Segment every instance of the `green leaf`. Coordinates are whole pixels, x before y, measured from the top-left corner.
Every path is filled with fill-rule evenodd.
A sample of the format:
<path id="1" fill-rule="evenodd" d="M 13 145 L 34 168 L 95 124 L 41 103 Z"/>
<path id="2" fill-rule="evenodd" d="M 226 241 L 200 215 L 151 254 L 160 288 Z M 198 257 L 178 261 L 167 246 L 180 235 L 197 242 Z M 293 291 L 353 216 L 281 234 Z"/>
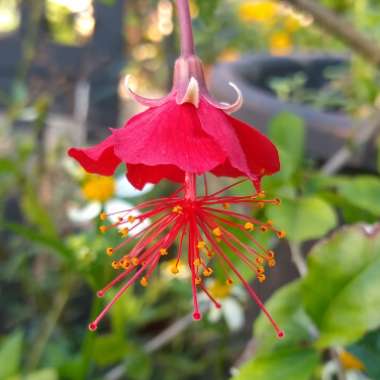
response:
<path id="1" fill-rule="evenodd" d="M 219 4 L 220 0 L 206 0 L 208 1 L 201 0 L 197 0 L 196 2 L 198 7 L 199 7 L 200 12 L 200 16 L 203 21 L 209 21 L 209 20 L 214 14 Z"/>
<path id="2" fill-rule="evenodd" d="M 361 176 L 357 178 L 344 180 L 339 182 L 338 187 L 338 192 L 347 200 L 354 205 L 360 208 L 370 212 L 375 215 L 380 216 L 380 179 L 374 176 Z"/>
<path id="3" fill-rule="evenodd" d="M 285 333 L 284 339 L 277 339 L 273 330 L 266 316 L 262 313 L 254 324 L 254 336 L 258 342 L 258 353 L 269 352 L 280 347 L 289 346 L 295 347 L 300 344 L 304 346 L 307 342 L 311 342 L 313 338 L 311 333 L 315 328 L 310 319 L 305 312 L 300 301 L 301 297 L 301 282 L 298 280 L 278 289 L 265 305 L 272 316 L 280 327 Z"/>
<path id="4" fill-rule="evenodd" d="M 319 353 L 313 349 L 304 348 L 285 348 L 268 353 L 267 354 L 258 356 L 243 366 L 238 374 L 232 378 L 234 380 L 251 380 L 255 379 L 260 380 L 309 380 L 319 363 Z"/>
<path id="5" fill-rule="evenodd" d="M 43 231 L 45 235 L 49 235 L 52 237 L 57 236 L 57 232 L 54 225 L 53 221 L 49 214 L 48 210 L 42 205 L 38 196 L 35 190 L 32 185 L 28 184 L 25 188 L 21 201 L 22 210 L 24 214 L 32 224 L 34 224 L 39 227 L 39 230 Z"/>
<path id="6" fill-rule="evenodd" d="M 380 380 L 380 361 L 378 360 L 380 356 L 380 330 L 372 332 L 368 334 L 362 339 L 360 341 L 349 347 L 349 351 L 353 354 L 365 365 L 366 373 L 370 379 L 376 380 Z"/>
<path id="7" fill-rule="evenodd" d="M 57 253 L 59 257 L 63 258 L 67 260 L 71 258 L 72 253 L 69 248 L 67 248 L 63 242 L 57 239 L 50 237 L 44 235 L 34 229 L 19 224 L 13 223 L 1 224 L 5 229 L 10 230 L 29 241 L 37 243 L 50 249 L 55 253 Z"/>
<path id="8" fill-rule="evenodd" d="M 329 204 L 319 197 L 305 197 L 297 199 L 283 199 L 280 206 L 268 206 L 266 212 L 269 219 L 273 220 L 276 226 L 280 229 L 285 230 L 290 241 L 301 242 L 306 240 L 319 238 L 323 236 L 330 230 L 336 226 L 337 220 L 334 210 Z"/>
<path id="9" fill-rule="evenodd" d="M 286 183 L 288 185 L 292 183 L 291 179 L 297 169 L 297 163 L 292 159 L 291 154 L 282 148 L 278 146 L 278 151 L 281 164 L 281 170 L 273 175 L 264 177 L 263 180 L 263 188 L 265 189 L 269 188 L 273 191 Z"/>
<path id="10" fill-rule="evenodd" d="M 1 341 L 0 350 L 0 379 L 6 379 L 19 372 L 20 368 L 20 365 L 22 349 L 23 335 L 21 331 L 17 331 L 12 334 Z"/>
<path id="11" fill-rule="evenodd" d="M 97 337 L 94 343 L 94 353 L 93 353 L 95 361 L 101 366 L 106 366 L 117 362 L 124 358 L 130 349 L 129 345 L 127 345 L 123 336 L 112 334 L 108 334 L 101 336 Z"/>
<path id="12" fill-rule="evenodd" d="M 115 5 L 116 0 L 98 0 L 98 2 L 107 6 L 111 6 Z"/>
<path id="13" fill-rule="evenodd" d="M 15 172 L 17 171 L 17 167 L 16 163 L 12 160 L 11 159 L 1 158 L 0 161 L 0 173 L 6 173 Z"/>
<path id="14" fill-rule="evenodd" d="M 48 368 L 40 370 L 31 373 L 25 376 L 17 375 L 19 376 L 11 376 L 13 377 L 6 379 L 9 380 L 58 380 L 58 375 L 55 369 L 51 368 Z"/>
<path id="15" fill-rule="evenodd" d="M 364 335 L 367 331 L 380 326 L 380 270 L 380 225 L 370 236 L 361 226 L 346 227 L 335 234 L 329 239 L 315 246 L 308 258 L 309 271 L 303 282 L 302 290 L 304 307 L 320 330 L 320 337 L 317 343 L 319 347 L 327 347 L 333 345 L 345 345 L 355 341 Z"/>
<path id="16" fill-rule="evenodd" d="M 287 159 L 290 160 L 283 163 L 287 165 L 291 164 L 293 166 L 300 166 L 302 162 L 304 154 L 305 136 L 305 127 L 303 119 L 294 114 L 286 112 L 284 112 L 275 116 L 270 122 L 268 126 L 268 134 L 271 139 L 279 149 L 287 153 Z"/>

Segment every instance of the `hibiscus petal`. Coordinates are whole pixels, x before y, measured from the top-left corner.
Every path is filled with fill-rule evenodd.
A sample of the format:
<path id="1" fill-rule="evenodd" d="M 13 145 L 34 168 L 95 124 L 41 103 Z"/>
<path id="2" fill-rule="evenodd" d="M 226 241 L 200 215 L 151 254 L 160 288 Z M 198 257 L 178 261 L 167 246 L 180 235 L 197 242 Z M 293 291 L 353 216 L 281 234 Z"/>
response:
<path id="1" fill-rule="evenodd" d="M 101 143 L 89 148 L 72 148 L 68 150 L 68 155 L 76 159 L 87 172 L 102 175 L 108 176 L 112 175 L 121 161 L 114 153 L 114 138 L 112 134 Z"/>
<path id="2" fill-rule="evenodd" d="M 224 159 L 218 166 L 224 164 L 231 166 L 247 176 L 252 178 L 252 174 L 248 165 L 246 157 L 246 152 L 242 149 L 241 142 L 235 132 L 234 128 L 230 123 L 228 115 L 224 112 L 211 105 L 203 99 L 198 110 L 198 116 L 203 130 L 216 141 L 225 154 L 228 161 L 226 164 Z M 224 176 L 228 174 L 220 174 Z"/>
<path id="3" fill-rule="evenodd" d="M 173 182 L 177 182 L 182 183 L 184 180 L 184 172 L 173 165 L 163 165 L 151 166 L 139 164 L 135 165 L 129 164 L 127 166 L 128 171 L 127 173 L 127 177 L 131 184 L 137 189 L 142 190 L 147 183 L 156 184 L 163 179 L 167 179 Z"/>
<path id="4" fill-rule="evenodd" d="M 280 170 L 280 164 L 278 152 L 274 144 L 264 135 L 256 129 L 241 121 L 226 114 L 226 117 L 233 127 L 245 154 L 251 172 L 259 178 L 265 175 L 270 175 L 275 173 Z"/>
<path id="5" fill-rule="evenodd" d="M 124 128 L 114 131 L 115 141 L 115 154 L 123 161 L 129 164 L 142 164 L 151 166 L 164 165 L 174 165 L 184 171 L 199 174 L 206 172 L 225 161 L 226 155 L 219 143 L 202 129 L 197 113 L 197 109 L 191 104 L 177 105 L 174 99 L 159 107 L 149 109 L 131 119 Z M 158 182 L 150 180 L 149 182 Z"/>

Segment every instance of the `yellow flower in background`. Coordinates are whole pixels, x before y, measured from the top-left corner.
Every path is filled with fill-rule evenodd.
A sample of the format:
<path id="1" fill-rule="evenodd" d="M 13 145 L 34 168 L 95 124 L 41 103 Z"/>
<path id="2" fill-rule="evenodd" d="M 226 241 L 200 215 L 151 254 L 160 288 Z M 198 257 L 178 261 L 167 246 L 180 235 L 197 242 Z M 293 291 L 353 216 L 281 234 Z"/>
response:
<path id="1" fill-rule="evenodd" d="M 345 369 L 352 370 L 364 370 L 365 368 L 364 364 L 355 356 L 347 351 L 343 351 L 339 353 L 339 359 Z"/>
<path id="2" fill-rule="evenodd" d="M 86 177 L 86 178 L 82 187 L 82 192 L 87 201 L 93 201 L 104 202 L 113 197 L 116 187 L 115 181 L 113 177 L 106 177 L 94 175 L 90 175 Z"/>
<path id="3" fill-rule="evenodd" d="M 275 18 L 278 14 L 279 8 L 278 4 L 272 1 L 244 1 L 239 8 L 239 16 L 242 21 L 249 22 L 257 22 L 262 23 L 267 25 L 271 25 L 275 22 Z"/>
<path id="4" fill-rule="evenodd" d="M 193 18 L 197 18 L 199 14 L 199 8 L 195 1 L 194 0 L 190 0 L 189 4 L 190 8 L 191 17 Z"/>
<path id="5" fill-rule="evenodd" d="M 215 298 L 220 299 L 224 299 L 230 296 L 231 294 L 231 289 L 232 289 L 231 285 L 226 284 L 221 282 L 217 280 L 215 280 L 211 285 L 209 289 L 210 292 Z"/>
<path id="6" fill-rule="evenodd" d="M 166 279 L 171 280 L 176 278 L 179 279 L 186 279 L 190 277 L 191 273 L 187 265 L 185 265 L 182 261 L 178 261 L 178 263 L 176 258 L 174 258 L 164 263 L 161 269 L 161 273 L 163 274 Z"/>
<path id="7" fill-rule="evenodd" d="M 291 16 L 287 16 L 284 20 L 284 29 L 290 33 L 295 32 L 301 27 L 301 22 L 295 17 Z"/>
<path id="8" fill-rule="evenodd" d="M 270 50 L 273 55 L 284 55 L 290 53 L 292 50 L 293 46 L 290 34 L 286 32 L 281 31 L 273 34 L 270 38 L 269 44 Z"/>
<path id="9" fill-rule="evenodd" d="M 219 54 L 218 59 L 220 61 L 227 62 L 231 62 L 235 61 L 239 59 L 241 54 L 240 53 L 238 50 L 232 49 L 228 49 L 228 48 L 224 50 Z"/>

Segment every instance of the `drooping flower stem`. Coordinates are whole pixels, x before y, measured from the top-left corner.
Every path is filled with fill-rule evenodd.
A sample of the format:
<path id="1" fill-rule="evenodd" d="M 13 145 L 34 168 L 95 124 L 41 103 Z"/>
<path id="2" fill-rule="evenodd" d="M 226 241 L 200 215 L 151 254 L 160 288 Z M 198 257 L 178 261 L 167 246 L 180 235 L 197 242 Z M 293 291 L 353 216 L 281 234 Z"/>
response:
<path id="1" fill-rule="evenodd" d="M 179 20 L 180 34 L 181 56 L 185 57 L 191 55 L 195 55 L 195 50 L 193 36 L 192 24 L 189 5 L 189 0 L 177 0 L 178 22 Z"/>

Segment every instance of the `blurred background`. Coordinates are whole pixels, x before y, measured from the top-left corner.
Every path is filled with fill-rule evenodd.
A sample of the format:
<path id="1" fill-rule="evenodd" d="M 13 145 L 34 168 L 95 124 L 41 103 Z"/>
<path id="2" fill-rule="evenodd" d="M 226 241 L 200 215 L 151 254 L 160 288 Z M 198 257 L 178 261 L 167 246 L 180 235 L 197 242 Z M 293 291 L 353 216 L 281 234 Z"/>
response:
<path id="1" fill-rule="evenodd" d="M 133 74 L 132 87 L 145 96 L 158 98 L 170 90 L 172 66 L 179 52 L 175 4 L 168 0 L 0 0 L 0 380 L 118 380 L 234 379 L 239 380 L 380 379 L 380 269 L 380 177 L 380 85 L 380 4 L 378 0 L 300 0 L 278 1 L 242 0 L 190 0 L 197 50 L 205 64 L 208 83 L 213 94 L 223 102 L 234 99 L 227 82 L 232 81 L 242 90 L 246 103 L 236 115 L 268 134 L 279 148 L 283 171 L 265 180 L 264 187 L 269 197 L 281 197 L 282 207 L 259 210 L 259 217 L 273 220 L 279 228 L 287 231 L 287 238 L 280 244 L 264 234 L 259 238 L 278 252 L 278 263 L 264 284 L 252 283 L 287 333 L 286 339 L 277 342 L 270 327 L 239 285 L 228 287 L 216 278 L 210 284 L 212 292 L 224 306 L 218 313 L 203 300 L 204 319 L 194 324 L 191 318 L 191 291 L 185 269 L 174 279 L 169 270 L 170 256 L 148 288 L 134 287 L 117 303 L 97 333 L 89 333 L 87 323 L 98 313 L 106 300 L 96 299 L 96 291 L 114 276 L 105 248 L 118 241 L 117 234 L 99 235 L 98 215 L 102 209 L 113 210 L 170 192 L 173 187 L 169 182 L 137 192 L 128 184 L 122 171 L 107 179 L 87 174 L 65 155 L 68 147 L 95 144 L 108 134 L 108 128 L 122 126 L 126 119 L 142 109 L 130 99 L 126 90 L 126 74 Z M 233 190 L 234 195 L 253 191 L 245 184 Z M 226 182 L 210 177 L 213 187 Z"/>

